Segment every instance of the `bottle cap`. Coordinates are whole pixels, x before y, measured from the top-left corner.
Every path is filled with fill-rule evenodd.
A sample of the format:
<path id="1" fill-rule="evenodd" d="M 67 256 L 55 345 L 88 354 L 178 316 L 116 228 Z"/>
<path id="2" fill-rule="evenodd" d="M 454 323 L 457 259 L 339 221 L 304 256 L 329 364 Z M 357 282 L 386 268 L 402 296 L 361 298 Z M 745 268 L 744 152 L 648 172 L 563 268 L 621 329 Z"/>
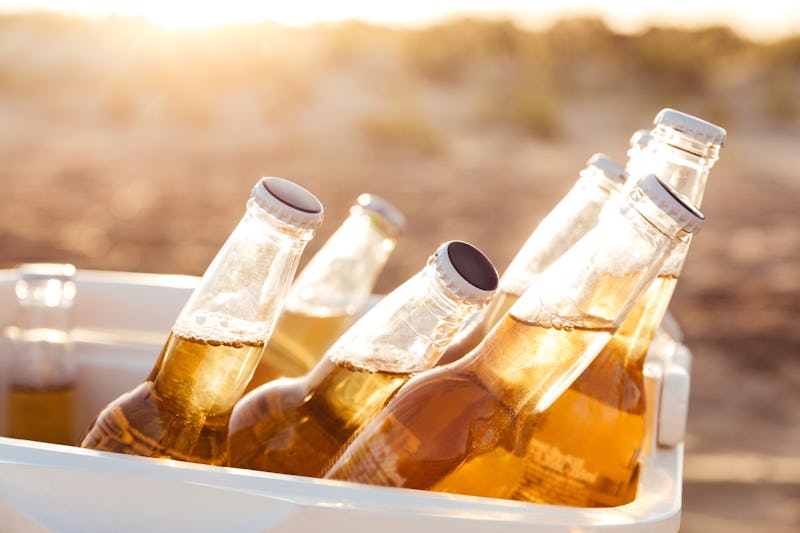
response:
<path id="1" fill-rule="evenodd" d="M 661 180 L 654 174 L 650 174 L 641 179 L 636 186 L 644 196 L 648 198 L 686 231 L 693 234 L 699 232 L 704 222 L 704 215 L 683 197 L 673 188 Z"/>
<path id="2" fill-rule="evenodd" d="M 655 126 L 663 126 L 677 131 L 691 137 L 696 140 L 723 147 L 726 139 L 726 130 L 709 122 L 685 113 L 669 108 L 665 108 L 660 111 L 655 118 L 654 122 Z"/>
<path id="3" fill-rule="evenodd" d="M 404 231 L 406 222 L 405 217 L 400 210 L 384 199 L 373 194 L 363 193 L 357 198 L 357 204 L 353 209 L 361 208 L 377 215 L 386 223 L 388 229 L 393 233 L 398 234 Z"/>
<path id="4" fill-rule="evenodd" d="M 253 188 L 251 195 L 258 206 L 283 222 L 302 229 L 315 230 L 321 222 L 323 217 L 323 206 L 316 197 L 304 188 L 288 180 L 275 177 L 265 177 L 258 181 Z"/>
<path id="5" fill-rule="evenodd" d="M 631 148 L 636 149 L 643 149 L 649 143 L 652 136 L 650 130 L 646 129 L 640 129 L 633 133 L 630 139 L 630 144 Z"/>
<path id="6" fill-rule="evenodd" d="M 436 272 L 443 284 L 453 293 L 460 298 L 476 304 L 485 303 L 494 293 L 498 284 L 498 274 L 492 262 L 479 250 L 470 244 L 460 241 L 450 241 L 440 246 L 435 253 L 432 258 Z"/>
<path id="7" fill-rule="evenodd" d="M 605 154 L 601 153 L 596 153 L 587 161 L 586 166 L 593 166 L 600 170 L 608 179 L 621 184 L 627 180 L 628 175 L 623 167 L 622 167 Z"/>

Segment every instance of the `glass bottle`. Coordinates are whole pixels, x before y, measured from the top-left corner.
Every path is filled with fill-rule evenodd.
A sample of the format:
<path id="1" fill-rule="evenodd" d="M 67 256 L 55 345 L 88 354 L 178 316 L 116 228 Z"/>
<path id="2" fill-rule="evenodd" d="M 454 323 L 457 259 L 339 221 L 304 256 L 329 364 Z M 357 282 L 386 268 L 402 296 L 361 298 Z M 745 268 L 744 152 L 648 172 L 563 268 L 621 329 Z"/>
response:
<path id="1" fill-rule="evenodd" d="M 439 367 L 412 379 L 353 440 L 325 475 L 329 478 L 494 497 L 506 497 L 518 486 L 524 471 L 526 436 L 537 413 L 543 412 L 561 394 L 602 349 L 636 301 L 656 276 L 671 247 L 701 226 L 703 217 L 654 176 L 650 176 L 624 197 L 604 208 L 598 224 L 542 273 L 489 334 L 469 355 L 449 365 Z"/>
<path id="2" fill-rule="evenodd" d="M 640 160 L 639 156 L 645 149 L 652 138 L 650 130 L 645 129 L 641 129 L 634 132 L 630 139 L 630 146 L 627 152 L 628 159 L 626 163 L 625 170 L 628 174 L 637 176 L 646 175 L 646 171 L 643 175 L 639 170 L 637 166 Z"/>
<path id="3" fill-rule="evenodd" d="M 333 343 L 352 323 L 371 293 L 377 278 L 395 247 L 398 237 L 404 229 L 405 219 L 401 212 L 384 200 L 372 194 L 361 194 L 350 210 L 349 216 L 311 259 L 292 285 L 284 308 L 248 387 L 246 392 L 279 377 L 296 377 L 306 374 Z"/>
<path id="4" fill-rule="evenodd" d="M 356 323 L 337 341 L 306 377 L 276 380 L 249 393 L 235 407 L 229 426 L 229 454 L 231 466 L 318 477 L 348 439 L 376 413 L 395 392 L 413 375 L 433 366 L 464 320 L 487 301 L 497 287 L 497 274 L 492 264 L 479 250 L 463 242 L 454 241 L 444 244 L 430 257 L 425 268 L 387 296 Z"/>
<path id="5" fill-rule="evenodd" d="M 76 367 L 74 360 L 70 318 L 76 290 L 73 278 L 76 268 L 69 264 L 30 263 L 19 266 L 15 291 L 17 299 L 17 317 L 11 347 L 8 406 L 8 437 L 61 444 L 75 444 L 74 425 Z"/>
<path id="6" fill-rule="evenodd" d="M 530 423 L 524 477 L 510 497 L 520 500 L 586 507 L 618 506 L 633 501 L 637 492 L 640 461 L 648 427 L 648 409 L 644 370 L 648 348 L 665 314 L 691 239 L 690 235 L 674 247 L 655 280 L 625 319 L 619 329 L 588 368 L 545 412 L 536 415 L 536 420 Z M 627 167 L 633 171 L 656 171 L 673 179 L 672 185 L 688 204 L 699 206 L 709 170 L 716 160 L 725 136 L 724 130 L 694 117 L 672 110 L 664 110 L 655 118 L 655 127 L 646 146 L 631 156 L 637 161 Z"/>
<path id="7" fill-rule="evenodd" d="M 648 173 L 638 170 L 637 166 L 640 161 L 640 155 L 648 145 L 652 137 L 651 130 L 645 129 L 639 129 L 631 136 L 630 143 L 630 147 L 627 152 L 628 158 L 625 169 L 629 176 L 640 176 L 645 175 Z M 663 318 L 660 326 L 665 334 L 669 335 L 677 341 L 682 339 L 683 334 L 676 319 L 667 311 Z M 635 182 L 635 177 L 631 183 Z M 695 204 L 698 208 L 699 204 L 695 203 Z"/>
<path id="8" fill-rule="evenodd" d="M 312 237 L 322 218 L 322 206 L 312 194 L 292 182 L 278 178 L 263 178 L 254 186 L 243 217 L 211 263 L 176 320 L 153 371 L 143 383 L 107 405 L 90 426 L 81 443 L 82 447 L 100 450 L 213 464 L 224 464 L 228 421 L 233 405 L 241 396 L 255 367 L 264 344 L 271 334 L 305 245 Z"/>
<path id="9" fill-rule="evenodd" d="M 442 357 L 439 364 L 447 364 L 460 358 L 476 346 L 533 282 L 533 280 L 596 224 L 601 210 L 609 200 L 620 192 L 627 176 L 623 168 L 605 154 L 597 153 L 590 158 L 573 187 L 540 223 L 514 258 L 501 278 L 497 294 L 481 313 L 471 318 Z"/>

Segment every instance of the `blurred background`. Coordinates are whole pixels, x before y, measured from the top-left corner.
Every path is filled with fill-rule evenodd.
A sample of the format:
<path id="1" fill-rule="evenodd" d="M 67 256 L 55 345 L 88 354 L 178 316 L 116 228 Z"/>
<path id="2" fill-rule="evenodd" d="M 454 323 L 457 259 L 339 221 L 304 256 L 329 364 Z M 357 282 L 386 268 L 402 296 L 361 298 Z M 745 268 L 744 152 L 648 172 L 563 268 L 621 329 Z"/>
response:
<path id="1" fill-rule="evenodd" d="M 312 190 L 326 206 L 326 222 L 306 253 L 308 259 L 345 217 L 347 208 L 362 191 L 383 195 L 406 212 L 410 224 L 377 287 L 385 293 L 417 271 L 441 241 L 462 238 L 482 248 L 502 271 L 538 222 L 571 187 L 588 157 L 601 150 L 624 164 L 630 134 L 648 126 L 662 107 L 673 107 L 724 126 L 730 135 L 709 181 L 703 206 L 708 222 L 694 243 L 672 305 L 694 355 L 684 490 L 683 531 L 789 531 L 800 526 L 800 225 L 800 8 L 766 0 L 740 7 L 737 3 L 672 1 L 658 12 L 646 2 L 559 1 L 559 7 L 532 7 L 522 2 L 404 2 L 388 8 L 381 2 L 294 3 L 285 7 L 236 1 L 200 4 L 188 11 L 178 2 L 0 2 L 0 269 L 35 261 L 73 262 L 78 268 L 200 275 L 238 220 L 253 183 L 264 174 L 291 178 Z"/>

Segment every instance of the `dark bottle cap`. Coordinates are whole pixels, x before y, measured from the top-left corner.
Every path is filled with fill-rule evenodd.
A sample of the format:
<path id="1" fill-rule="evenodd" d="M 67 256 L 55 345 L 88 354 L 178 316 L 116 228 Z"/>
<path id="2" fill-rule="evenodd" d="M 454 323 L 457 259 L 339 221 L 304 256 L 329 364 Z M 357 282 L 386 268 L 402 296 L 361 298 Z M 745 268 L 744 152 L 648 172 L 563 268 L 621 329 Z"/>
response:
<path id="1" fill-rule="evenodd" d="M 498 284 L 498 274 L 492 262 L 477 248 L 467 243 L 460 241 L 450 241 L 440 246 L 433 257 L 436 271 L 442 281 L 454 294 L 463 299 L 477 303 L 485 303 L 494 293 Z"/>

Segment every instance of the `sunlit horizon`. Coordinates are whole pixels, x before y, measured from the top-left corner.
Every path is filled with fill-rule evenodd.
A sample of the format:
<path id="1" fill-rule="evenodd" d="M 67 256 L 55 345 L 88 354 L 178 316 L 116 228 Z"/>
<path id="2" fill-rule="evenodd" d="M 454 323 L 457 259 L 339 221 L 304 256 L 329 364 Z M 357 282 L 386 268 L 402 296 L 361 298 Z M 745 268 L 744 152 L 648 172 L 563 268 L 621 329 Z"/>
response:
<path id="1" fill-rule="evenodd" d="M 522 26 L 534 29 L 545 29 L 560 19 L 578 16 L 598 16 L 614 30 L 625 33 L 634 33 L 652 25 L 692 28 L 713 25 L 727 25 L 745 37 L 760 40 L 770 40 L 800 33 L 800 7 L 786 7 L 784 0 L 762 0 L 758 2 L 736 3 L 720 0 L 673 0 L 666 4 L 646 3 L 634 0 L 563 0 L 557 3 L 532 3 L 521 0 L 444 0 L 436 2 L 412 0 L 389 5 L 361 0 L 344 0 L 334 3 L 299 1 L 278 5 L 267 5 L 246 0 L 229 0 L 225 2 L 197 2 L 187 9 L 185 3 L 143 0 L 137 2 L 122 0 L 75 0 L 68 2 L 56 0 L 19 0 L 0 2 L 0 12 L 50 11 L 99 19 L 111 15 L 144 17 L 156 25 L 170 29 L 206 28 L 232 23 L 249 24 L 271 21 L 292 26 L 308 26 L 316 23 L 337 22 L 354 19 L 371 23 L 394 26 L 421 26 L 459 17 L 510 18 Z"/>

